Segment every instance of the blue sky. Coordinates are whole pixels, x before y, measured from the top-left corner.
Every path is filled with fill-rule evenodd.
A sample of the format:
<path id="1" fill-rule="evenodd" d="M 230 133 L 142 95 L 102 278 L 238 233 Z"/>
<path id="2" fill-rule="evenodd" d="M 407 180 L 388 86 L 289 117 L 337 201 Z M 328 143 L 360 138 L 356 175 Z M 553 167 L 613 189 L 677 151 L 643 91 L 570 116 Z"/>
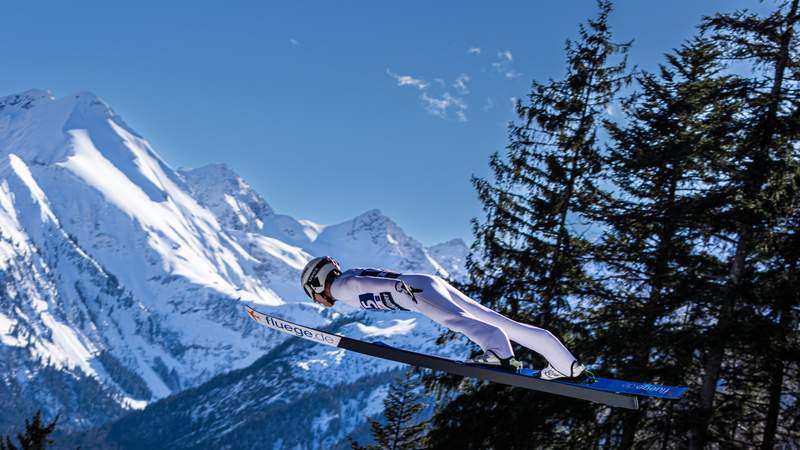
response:
<path id="1" fill-rule="evenodd" d="M 575 37 L 578 24 L 596 12 L 594 1 L 564 2 L 238 2 L 110 2 L 104 1 L 50 2 L 34 1 L 7 3 L 2 6 L 0 96 L 35 88 L 50 89 L 57 97 L 85 90 L 100 95 L 174 167 L 195 167 L 214 162 L 226 162 L 256 188 L 277 211 L 327 224 L 340 222 L 373 208 L 379 208 L 412 235 L 428 245 L 458 236 L 471 243 L 470 219 L 482 213 L 469 177 L 488 175 L 488 155 L 505 147 L 507 122 L 514 118 L 511 98 L 526 96 L 531 80 L 558 77 L 563 73 L 564 40 Z M 645 69 L 653 69 L 665 53 L 691 36 L 702 15 L 745 7 L 764 9 L 756 2 L 739 0 L 647 2 L 627 0 L 617 2 L 610 22 L 618 41 L 634 40 L 630 61 Z"/>

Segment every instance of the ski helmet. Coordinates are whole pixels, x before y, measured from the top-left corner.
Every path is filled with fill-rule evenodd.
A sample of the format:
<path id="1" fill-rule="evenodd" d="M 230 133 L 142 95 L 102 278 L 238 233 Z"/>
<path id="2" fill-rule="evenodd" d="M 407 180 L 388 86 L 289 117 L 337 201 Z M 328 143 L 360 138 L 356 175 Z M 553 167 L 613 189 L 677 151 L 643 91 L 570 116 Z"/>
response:
<path id="1" fill-rule="evenodd" d="M 329 256 L 323 256 L 311 260 L 302 271 L 301 280 L 302 287 L 309 297 L 313 299 L 314 292 L 320 294 L 324 292 L 326 283 L 329 277 L 341 275 L 341 269 L 339 264 L 336 260 Z"/>

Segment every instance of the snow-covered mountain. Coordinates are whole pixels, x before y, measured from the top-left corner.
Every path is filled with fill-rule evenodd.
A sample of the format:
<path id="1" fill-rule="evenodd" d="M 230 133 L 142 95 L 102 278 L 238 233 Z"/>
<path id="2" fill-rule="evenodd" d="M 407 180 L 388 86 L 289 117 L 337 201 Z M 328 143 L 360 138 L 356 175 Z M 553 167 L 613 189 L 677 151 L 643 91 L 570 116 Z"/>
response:
<path id="1" fill-rule="evenodd" d="M 343 319 L 342 312 L 320 314 L 319 308 L 307 302 L 297 284 L 299 271 L 314 254 L 330 253 L 347 265 L 364 265 L 462 276 L 466 246 L 459 240 L 427 248 L 403 232 L 398 225 L 375 209 L 342 224 L 326 226 L 276 213 L 247 183 L 222 164 L 181 171 L 174 170 L 102 100 L 89 92 L 56 99 L 46 91 L 34 90 L 0 99 L 0 311 L 0 404 L 15 406 L 0 412 L 0 434 L 40 407 L 49 417 L 60 412 L 64 428 L 75 430 L 93 427 L 164 397 L 198 385 L 221 373 L 249 366 L 265 353 L 275 352 L 286 339 L 257 328 L 243 313 L 243 303 L 316 327 Z M 341 364 L 330 364 L 331 379 L 352 382 L 387 369 L 367 365 L 353 375 Z M 431 341 L 437 330 L 414 321 L 402 326 L 414 330 L 411 348 Z M 288 354 L 283 357 L 295 364 L 304 362 Z M 362 319 L 360 326 L 376 326 Z"/>
<path id="2" fill-rule="evenodd" d="M 200 386 L 161 400 L 143 411 L 137 411 L 99 429 L 76 436 L 64 442 L 65 448 L 79 445 L 83 448 L 152 448 L 189 449 L 258 448 L 289 449 L 340 449 L 349 448 L 346 438 L 352 436 L 363 442 L 370 438 L 366 419 L 382 413 L 382 401 L 391 382 L 408 367 L 391 361 L 374 358 L 297 339 L 291 339 L 246 368 L 221 375 Z M 465 351 L 463 346 L 454 345 L 445 350 L 435 344 L 433 338 L 423 343 L 419 336 L 434 336 L 440 331 L 428 320 L 408 313 L 386 314 L 377 317 L 373 314 L 357 313 L 338 317 L 327 327 L 330 331 L 359 339 L 388 341 L 397 346 L 448 356 Z"/>
<path id="3" fill-rule="evenodd" d="M 227 232 L 236 236 L 240 242 L 246 242 L 253 248 L 260 248 L 265 252 L 275 254 L 274 240 L 305 250 L 308 254 L 328 254 L 336 256 L 344 266 L 351 267 L 377 264 L 407 272 L 416 271 L 458 276 L 462 274 L 468 250 L 462 239 L 455 239 L 427 248 L 404 232 L 396 223 L 375 208 L 351 220 L 335 225 L 325 226 L 306 220 L 298 220 L 289 216 L 276 213 L 247 183 L 224 164 L 214 164 L 202 168 L 179 171 L 185 178 L 194 197 L 217 216 Z M 284 247 L 278 253 L 285 255 L 289 250 Z"/>

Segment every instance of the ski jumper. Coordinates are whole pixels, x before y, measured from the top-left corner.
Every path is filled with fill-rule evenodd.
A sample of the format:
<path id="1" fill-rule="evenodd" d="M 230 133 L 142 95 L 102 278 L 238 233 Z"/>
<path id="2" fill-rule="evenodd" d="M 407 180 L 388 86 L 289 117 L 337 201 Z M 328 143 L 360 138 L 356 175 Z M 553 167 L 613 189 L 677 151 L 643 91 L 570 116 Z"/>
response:
<path id="1" fill-rule="evenodd" d="M 493 351 L 500 359 L 514 356 L 510 340 L 541 354 L 558 371 L 569 374 L 575 357 L 556 337 L 547 330 L 512 320 L 478 303 L 439 277 L 425 274 L 402 274 L 376 269 L 355 268 L 344 272 L 331 283 L 331 293 L 334 299 L 353 307 L 369 310 L 397 310 L 418 312 L 448 329 L 462 333 L 486 351 Z"/>

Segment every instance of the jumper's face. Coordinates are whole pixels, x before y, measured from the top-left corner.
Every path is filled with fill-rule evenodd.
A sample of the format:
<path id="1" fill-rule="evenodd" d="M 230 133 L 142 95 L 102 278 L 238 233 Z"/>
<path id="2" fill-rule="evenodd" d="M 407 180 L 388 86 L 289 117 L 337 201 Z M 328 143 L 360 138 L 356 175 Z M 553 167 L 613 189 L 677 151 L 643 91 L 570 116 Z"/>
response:
<path id="1" fill-rule="evenodd" d="M 329 300 L 333 298 L 331 292 L 332 278 L 329 279 L 331 280 L 326 283 L 324 292 L 322 294 L 318 293 L 313 293 L 313 300 L 318 303 L 326 307 L 332 307 L 333 303 Z"/>
<path id="2" fill-rule="evenodd" d="M 316 302 L 326 307 L 331 307 L 333 306 L 329 301 L 327 298 L 323 297 L 323 295 L 321 294 L 315 293 L 313 299 Z"/>

